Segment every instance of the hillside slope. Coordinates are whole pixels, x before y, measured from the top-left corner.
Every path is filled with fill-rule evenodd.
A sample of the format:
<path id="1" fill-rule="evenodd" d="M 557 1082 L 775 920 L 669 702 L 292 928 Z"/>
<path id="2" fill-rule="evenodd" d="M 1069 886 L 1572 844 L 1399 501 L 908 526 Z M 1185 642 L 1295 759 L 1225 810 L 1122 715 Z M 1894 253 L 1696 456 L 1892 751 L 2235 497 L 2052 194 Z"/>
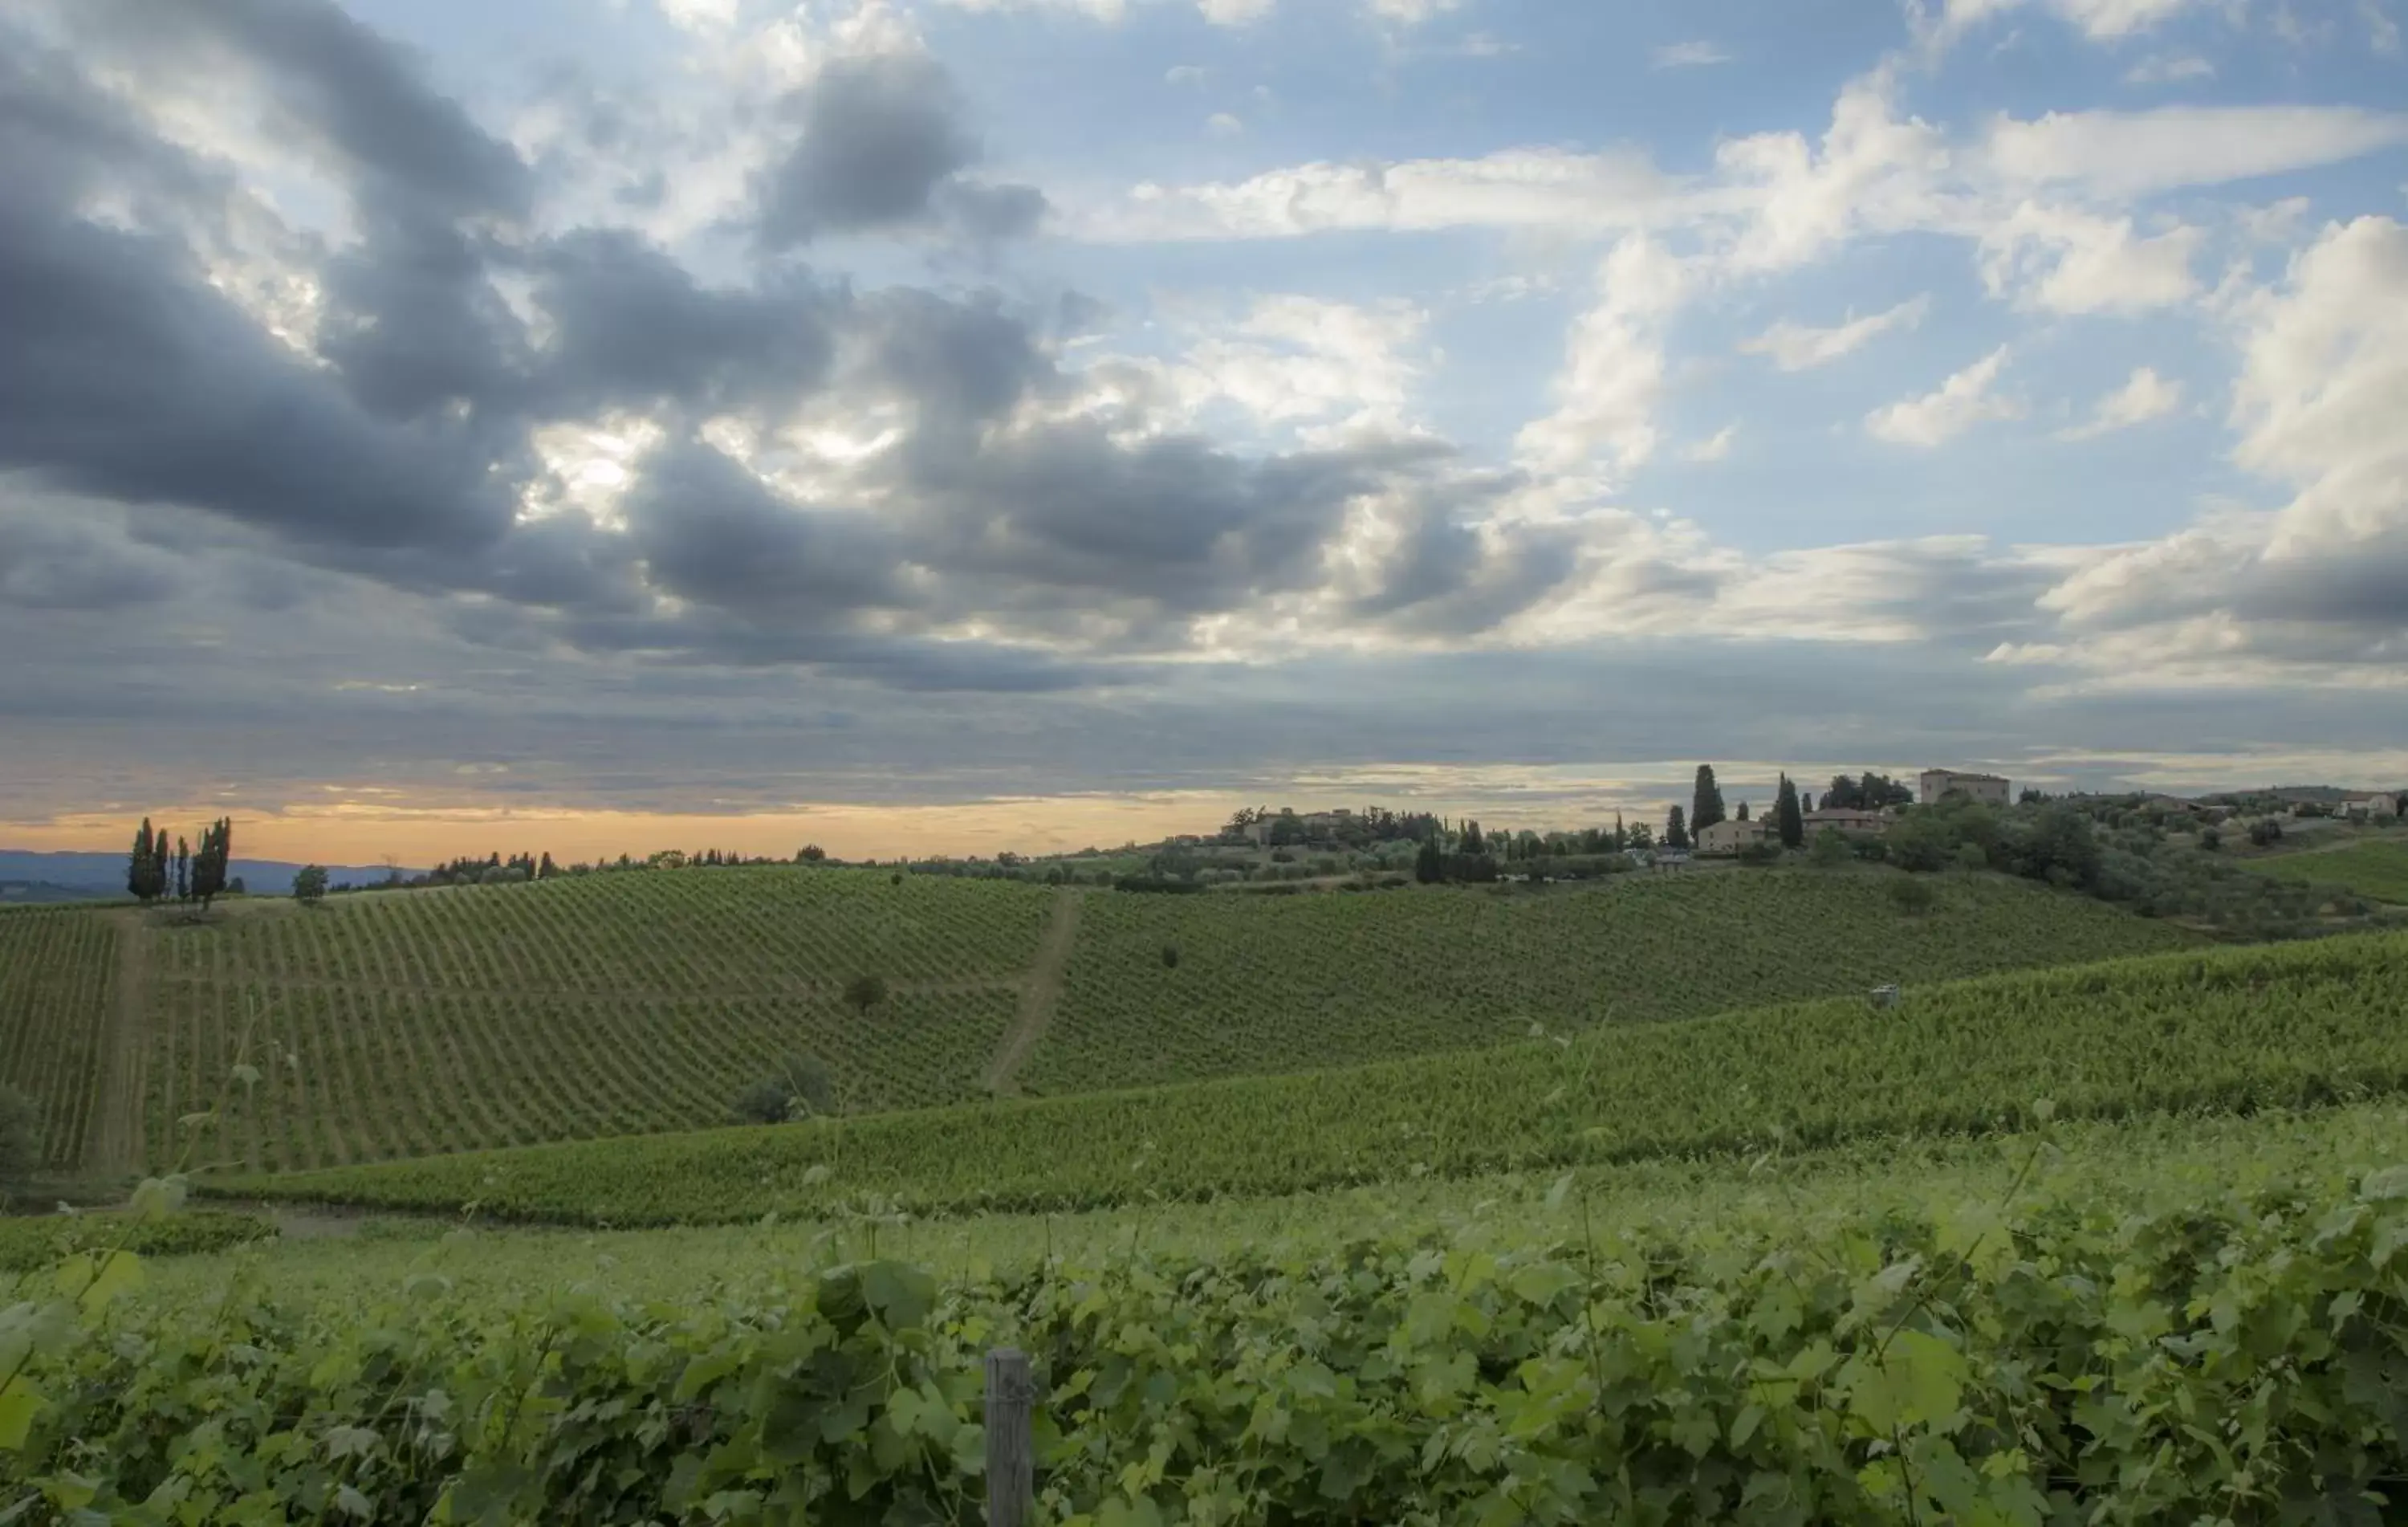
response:
<path id="1" fill-rule="evenodd" d="M 849 1114 L 979 1099 L 999 1078 L 1045 1093 L 1303 1069 L 1455 1049 L 1614 1019 L 1664 1018 L 2180 945 L 2188 935 L 2080 899 L 1991 876 L 1942 876 L 1933 908 L 1907 915 L 1888 898 L 1895 873 L 1731 872 L 1642 879 L 1528 896 L 1434 888 L 1357 895 L 1155 897 L 890 872 L 779 867 L 644 872 L 338 898 L 313 911 L 268 900 L 226 905 L 200 927 L 134 912 L 9 912 L 7 980 L 24 994 L 0 1020 L 0 1078 L 32 1089 L 50 1113 L 56 1161 L 173 1163 L 239 1064 L 256 1071 L 193 1159 L 209 1166 L 300 1169 L 546 1141 L 695 1129 L 726 1122 L 734 1097 L 792 1049 L 821 1056 Z M 883 975 L 889 994 L 864 1015 L 842 1001 L 845 982 L 864 972 Z"/>
<path id="2" fill-rule="evenodd" d="M 1929 910 L 1907 915 L 1890 897 L 1897 872 L 1742 871 L 1627 876 L 1598 886 L 1525 895 L 1432 889 L 1304 897 L 1098 896 L 1088 909 L 1057 1015 L 1025 1075 L 1026 1090 L 1052 1094 L 1348 1064 L 1525 1038 L 1534 1022 L 1556 1030 L 1607 1021 L 1686 1017 L 1812 997 L 2165 950 L 2191 942 L 2182 930 L 2028 883 L 1993 875 L 1921 877 L 1937 894 Z"/>
<path id="3" fill-rule="evenodd" d="M 2241 867 L 2253 872 L 2296 883 L 2342 886 L 2375 900 L 2408 906 L 2408 841 L 2394 838 L 2355 842 L 2330 848 L 2322 847 L 2237 860 Z"/>
<path id="4" fill-rule="evenodd" d="M 2043 1098 L 2059 1116 L 2110 1118 L 2157 1112 L 2297 1107 L 2408 1090 L 2408 1039 L 2396 1018 L 2408 996 L 2408 935 L 2386 934 L 2142 958 L 1984 978 L 1916 991 L 1894 1010 L 1843 999 L 1657 1025 L 1612 1026 L 1561 1044 L 1522 1044 L 1358 1068 L 826 1122 L 546 1146 L 228 1183 L 211 1190 L 389 1206 L 625 1225 L 826 1214 L 872 1198 L 921 1214 L 1084 1209 L 1119 1204 L 1283 1194 L 1333 1186 L 1784 1146 L 1810 1147 L 1870 1137 L 1970 1133 L 2028 1122 Z"/>

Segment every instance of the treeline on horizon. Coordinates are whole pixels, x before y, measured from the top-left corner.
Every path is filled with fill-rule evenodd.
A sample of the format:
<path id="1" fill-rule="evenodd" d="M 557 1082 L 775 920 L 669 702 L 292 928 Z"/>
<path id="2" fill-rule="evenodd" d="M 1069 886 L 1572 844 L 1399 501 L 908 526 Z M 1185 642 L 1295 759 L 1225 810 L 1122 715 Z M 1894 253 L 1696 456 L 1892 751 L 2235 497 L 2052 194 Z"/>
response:
<path id="1" fill-rule="evenodd" d="M 1662 825 L 1644 821 L 1552 830 L 1484 828 L 1478 821 L 1375 806 L 1340 813 L 1244 807 L 1213 834 L 1178 835 L 1158 844 L 1050 855 L 844 860 L 811 843 L 786 857 L 718 849 L 665 851 L 563 864 L 547 851 L 461 857 L 423 872 L 334 888 L 314 881 L 315 894 L 538 881 L 564 876 L 746 866 L 826 866 L 1164 893 L 1228 889 L 1288 894 L 1311 880 L 1355 891 L 1424 884 L 1574 881 L 1627 872 L 1725 819 L 1749 820 L 1753 803 L 1727 805 L 1711 765 L 1699 765 L 1689 803 L 1671 807 Z M 1770 830 L 1737 855 L 1744 865 L 1880 863 L 1918 874 L 1948 870 L 1991 870 L 2128 906 L 2146 916 L 2179 916 L 2251 938 L 2334 930 L 2372 915 L 2373 905 L 2346 887 L 2273 880 L 2222 862 L 2220 817 L 2319 810 L 2298 791 L 2241 791 L 2200 799 L 2214 810 L 2203 816 L 2162 797 L 2143 793 L 2049 795 L 2026 787 L 2010 807 L 1991 807 L 1956 795 L 1923 807 L 1904 782 L 1871 771 L 1834 776 L 1819 796 L 1782 775 L 1763 817 Z M 1895 818 L 1885 834 L 1852 832 L 1805 820 L 1817 808 L 1887 812 Z M 2280 836 L 2280 824 L 2266 818 L 2249 826 L 2253 843 Z"/>
<path id="2" fill-rule="evenodd" d="M 1628 821 L 1618 812 L 1612 825 L 1552 830 L 1484 830 L 1480 821 L 1373 805 L 1342 813 L 1242 807 L 1213 835 L 1178 835 L 1154 847 L 1086 848 L 1058 855 L 842 859 L 809 843 L 787 857 L 721 849 L 665 850 L 562 864 L 548 851 L 464 856 L 416 874 L 394 869 L 382 880 L 328 887 L 334 893 L 538 881 L 562 876 L 659 870 L 814 865 L 1151 890 L 1202 889 L 1213 875 L 1280 882 L 1366 870 L 1432 882 L 1493 883 L 1513 867 L 1545 859 L 1564 878 L 1619 872 L 1627 854 L 1689 848 L 1698 831 L 1726 817 L 1727 806 L 1712 765 L 1700 765 L 1689 806 L 1673 805 L 1663 824 Z M 1912 803 L 1914 792 L 1900 781 L 1869 771 L 1833 776 L 1820 801 L 1824 806 L 1870 809 Z M 1777 840 L 1785 847 L 1804 847 L 1803 814 L 1818 806 L 1814 793 L 1800 790 L 1784 774 L 1770 813 Z M 1240 872 L 1212 857 L 1228 849 L 1267 850 L 1270 862 Z M 1357 862 L 1333 866 L 1328 856 L 1343 854 Z M 1742 800 L 1736 816 L 1748 820 L 1752 804 Z"/>

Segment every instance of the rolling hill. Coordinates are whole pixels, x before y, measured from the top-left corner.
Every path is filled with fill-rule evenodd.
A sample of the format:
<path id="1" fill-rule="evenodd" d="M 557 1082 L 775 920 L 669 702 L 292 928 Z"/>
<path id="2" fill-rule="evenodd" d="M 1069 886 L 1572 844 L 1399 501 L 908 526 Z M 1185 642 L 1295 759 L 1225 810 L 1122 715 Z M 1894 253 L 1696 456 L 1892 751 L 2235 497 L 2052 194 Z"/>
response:
<path id="1" fill-rule="evenodd" d="M 125 896 L 126 854 L 64 851 L 0 850 L 0 881 L 41 882 L 83 898 L 121 899 Z M 236 857 L 228 862 L 229 876 L 241 879 L 250 894 L 280 896 L 290 894 L 294 873 L 304 866 L 294 862 Z M 327 866 L 330 886 L 366 886 L 380 883 L 393 873 L 412 874 L 420 872 L 382 865 L 369 866 Z"/>
<path id="2" fill-rule="evenodd" d="M 1930 910 L 1908 914 L 1886 893 L 1896 872 L 1743 872 L 1627 879 L 1526 896 L 1434 887 L 1354 895 L 1152 897 L 881 872 L 779 867 L 639 872 L 345 898 L 315 910 L 265 900 L 231 904 L 199 927 L 122 909 L 0 913 L 0 1075 L 44 1103 L 52 1164 L 120 1171 L 183 1159 L 186 1117 L 232 1096 L 195 1160 L 264 1170 L 302 1169 L 548 1141 L 695 1129 L 726 1122 L 734 1096 L 792 1049 L 821 1056 L 847 1114 L 945 1104 L 1025 1088 L 1050 1094 L 1362 1063 L 1627 1019 L 1660 1019 L 2182 946 L 2190 935 L 2076 897 L 1988 875 L 1942 877 Z M 883 975 L 889 993 L 864 1014 L 843 1002 L 845 982 L 863 972 Z"/>
<path id="3" fill-rule="evenodd" d="M 2342 886 L 2372 900 L 2408 906 L 2408 841 L 2389 839 L 2357 842 L 2334 848 L 2317 848 L 2238 860 L 2243 867 L 2257 873 L 2297 883 Z"/>
<path id="4" fill-rule="evenodd" d="M 852 1119 L 550 1145 L 228 1182 L 213 1191 L 543 1220 L 635 1225 L 825 1215 L 870 1199 L 923 1215 L 1082 1210 L 1150 1203 L 1258 1198 L 1342 1186 L 1892 1138 L 1957 1135 L 2024 1127 L 2039 1115 L 2107 1120 L 2154 1113 L 2297 1108 L 2408 1091 L 2408 1038 L 2395 1019 L 2408 994 L 2408 935 L 2384 934 L 2161 956 L 1991 976 L 1919 989 L 1890 1010 L 1850 997 L 1662 1024 L 1611 1026 L 1559 1043 L 1525 1043 L 1354 1068 Z"/>

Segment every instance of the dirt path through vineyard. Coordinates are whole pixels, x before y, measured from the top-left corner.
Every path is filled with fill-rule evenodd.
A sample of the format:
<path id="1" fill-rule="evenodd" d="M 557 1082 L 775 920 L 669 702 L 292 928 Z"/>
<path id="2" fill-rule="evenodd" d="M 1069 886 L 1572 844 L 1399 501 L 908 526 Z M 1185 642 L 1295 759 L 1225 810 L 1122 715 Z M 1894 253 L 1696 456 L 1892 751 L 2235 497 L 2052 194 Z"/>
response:
<path id="1" fill-rule="evenodd" d="M 1053 914 L 1026 978 L 1013 1025 L 1007 1033 L 985 1076 L 983 1086 L 996 1095 L 1010 1095 L 1016 1091 L 1016 1075 L 1043 1034 L 1060 997 L 1067 966 L 1074 947 L 1083 893 L 1067 886 L 1057 891 Z"/>

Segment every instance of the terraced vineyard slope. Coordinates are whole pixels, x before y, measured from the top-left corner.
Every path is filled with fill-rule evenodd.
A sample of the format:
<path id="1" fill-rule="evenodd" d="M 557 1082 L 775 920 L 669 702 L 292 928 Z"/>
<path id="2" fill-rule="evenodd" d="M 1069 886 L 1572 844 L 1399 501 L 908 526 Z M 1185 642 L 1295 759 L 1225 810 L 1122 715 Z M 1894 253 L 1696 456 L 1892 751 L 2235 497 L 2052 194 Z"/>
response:
<path id="1" fill-rule="evenodd" d="M 2387 934 L 2167 956 L 1985 978 L 1914 992 L 1894 1010 L 1846 998 L 1686 1022 L 1603 1028 L 1573 1041 L 1508 1045 L 1354 1069 L 810 1124 L 553 1146 L 222 1184 L 215 1190 L 446 1211 L 475 1203 L 504 1217 L 623 1224 L 749 1220 L 767 1213 L 821 1215 L 874 1197 L 921 1213 L 1077 1209 L 1162 1201 L 1264 1196 L 1346 1184 L 1679 1156 L 1888 1136 L 1971 1133 L 2015 1124 L 2043 1097 L 2064 1116 L 2112 1118 L 2154 1112 L 2295 1107 L 2408 1091 L 2408 935 Z"/>
<path id="2" fill-rule="evenodd" d="M 32 1096 L 42 1115 L 44 1165 L 58 1168 L 79 1165 L 101 1107 L 106 1042 L 117 973 L 114 929 L 105 915 L 82 910 L 0 910 L 0 1079 Z"/>
<path id="3" fill-rule="evenodd" d="M 1997 875 L 1923 877 L 1938 893 L 1929 910 L 1909 915 L 1891 900 L 1898 872 L 1745 871 L 1641 876 L 1529 896 L 1434 888 L 1303 897 L 1115 895 L 1091 899 L 1058 1012 L 1021 1077 L 1025 1091 L 1061 1093 L 1363 1062 L 1522 1038 L 1534 1021 L 1559 1030 L 1606 1021 L 1688 1017 L 1792 1000 L 2182 947 L 2189 935 L 2090 900 Z"/>

